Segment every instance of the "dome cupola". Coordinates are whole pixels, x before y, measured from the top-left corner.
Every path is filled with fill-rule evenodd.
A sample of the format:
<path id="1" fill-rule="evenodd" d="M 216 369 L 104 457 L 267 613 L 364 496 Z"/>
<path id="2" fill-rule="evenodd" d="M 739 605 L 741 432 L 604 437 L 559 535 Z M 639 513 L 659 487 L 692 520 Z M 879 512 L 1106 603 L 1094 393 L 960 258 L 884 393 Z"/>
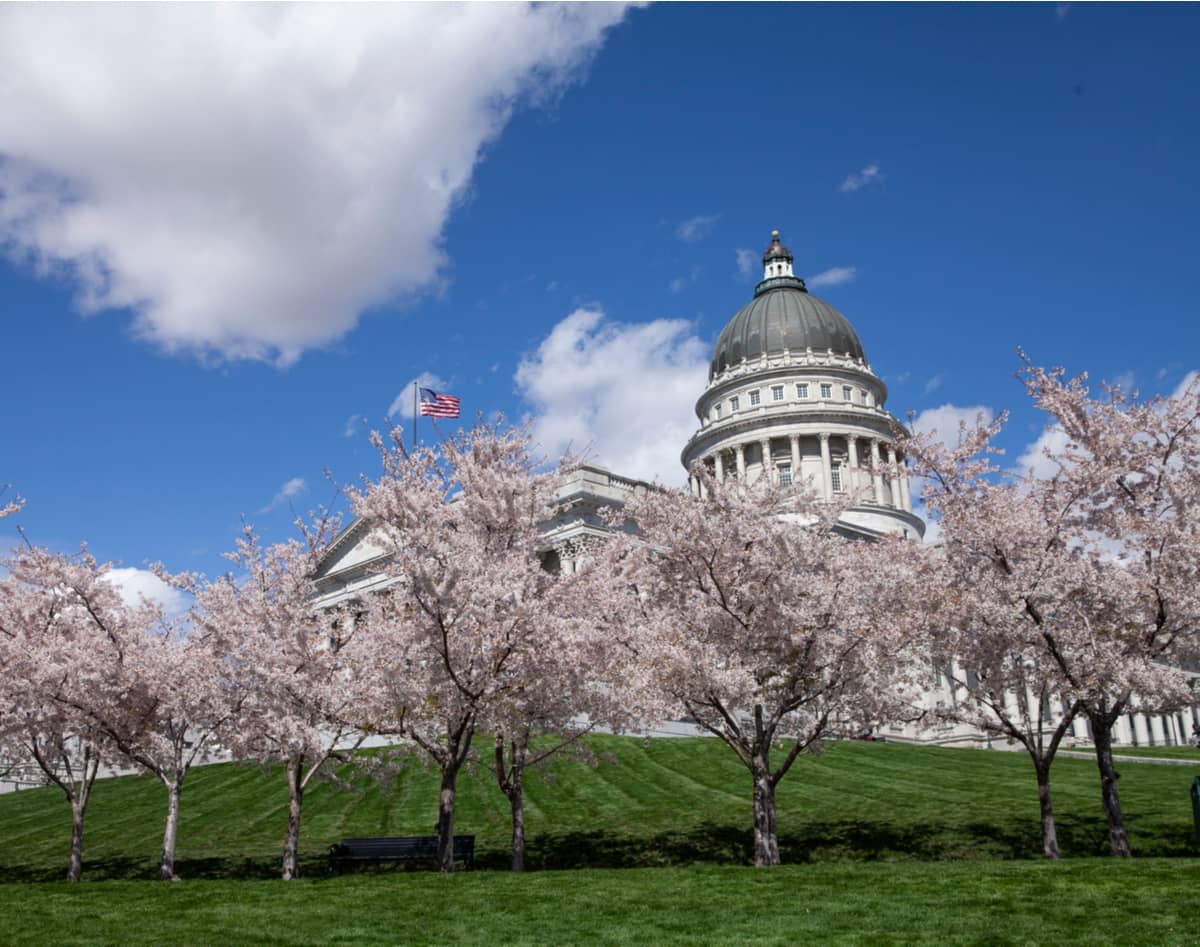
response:
<path id="1" fill-rule="evenodd" d="M 754 298 L 731 318 L 718 338 L 713 350 L 710 366 L 710 380 L 742 362 L 785 353 L 825 352 L 866 362 L 865 352 L 857 334 L 844 315 L 824 301 L 808 293 L 804 280 L 794 276 L 792 253 L 781 243 L 778 230 L 772 232 L 771 244 L 763 255 L 764 279 L 756 286 Z"/>
<path id="2" fill-rule="evenodd" d="M 764 274 L 762 284 L 777 279 L 788 279 L 799 285 L 800 289 L 804 288 L 803 280 L 796 280 L 793 269 L 793 257 L 790 251 L 780 242 L 779 230 L 773 230 L 771 244 L 763 255 Z"/>

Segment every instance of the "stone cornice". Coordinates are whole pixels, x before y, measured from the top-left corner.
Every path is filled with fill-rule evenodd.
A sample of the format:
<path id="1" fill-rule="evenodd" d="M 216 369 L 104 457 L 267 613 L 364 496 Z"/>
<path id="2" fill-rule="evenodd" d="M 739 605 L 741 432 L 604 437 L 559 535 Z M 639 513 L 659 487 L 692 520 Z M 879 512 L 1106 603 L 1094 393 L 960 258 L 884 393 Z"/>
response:
<path id="1" fill-rule="evenodd" d="M 764 356 L 751 360 L 745 360 L 727 368 L 720 374 L 710 379 L 701 400 L 717 389 L 736 386 L 748 378 L 758 375 L 769 377 L 796 371 L 814 372 L 819 370 L 848 372 L 860 377 L 864 376 L 886 396 L 887 392 L 886 384 L 873 371 L 869 363 L 844 355 L 807 350 L 802 352 L 785 352 L 781 354 Z"/>

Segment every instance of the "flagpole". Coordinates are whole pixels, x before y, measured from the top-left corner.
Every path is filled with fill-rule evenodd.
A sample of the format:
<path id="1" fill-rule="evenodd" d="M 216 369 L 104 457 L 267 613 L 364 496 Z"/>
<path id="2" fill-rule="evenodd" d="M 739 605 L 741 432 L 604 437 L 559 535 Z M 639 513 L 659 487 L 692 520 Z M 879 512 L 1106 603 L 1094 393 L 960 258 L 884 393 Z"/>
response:
<path id="1" fill-rule="evenodd" d="M 418 381 L 413 381 L 413 402 L 414 406 L 413 411 L 413 451 L 415 452 L 417 445 L 417 428 L 418 406 Z"/>

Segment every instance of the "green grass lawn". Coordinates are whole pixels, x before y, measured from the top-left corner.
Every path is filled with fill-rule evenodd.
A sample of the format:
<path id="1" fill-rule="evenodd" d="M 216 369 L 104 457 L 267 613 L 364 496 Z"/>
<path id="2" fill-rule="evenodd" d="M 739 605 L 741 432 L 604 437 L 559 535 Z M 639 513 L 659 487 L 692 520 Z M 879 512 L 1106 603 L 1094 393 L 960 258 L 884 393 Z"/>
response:
<path id="1" fill-rule="evenodd" d="M 800 759 L 778 789 L 781 853 L 785 863 L 1035 858 L 1041 850 L 1033 769 L 1024 754 L 873 743 L 831 742 L 825 754 Z M 557 766 L 549 779 L 536 775 L 527 782 L 529 864 L 532 869 L 660 867 L 697 864 L 744 865 L 751 861 L 749 778 L 727 749 L 713 739 L 663 739 L 646 742 L 630 738 L 596 737 L 594 747 L 617 761 L 590 769 L 571 762 Z M 276 871 L 286 820 L 286 788 L 278 773 L 267 779 L 257 767 L 227 764 L 194 769 L 183 794 L 177 870 L 185 879 L 271 878 Z M 302 843 L 305 873 L 321 872 L 326 845 L 348 835 L 431 834 L 435 818 L 436 775 L 414 764 L 385 793 L 371 783 L 354 792 L 319 783 L 306 797 Z M 140 879 L 154 876 L 166 796 L 152 778 L 128 777 L 98 782 L 87 820 L 85 879 Z M 1194 852 L 1189 786 L 1200 769 L 1124 763 L 1120 788 L 1134 851 L 1139 856 L 1181 856 Z M 53 881 L 64 871 L 69 827 L 68 810 L 58 789 L 44 789 L 0 797 L 0 881 Z M 1060 758 L 1053 774 L 1061 846 L 1066 857 L 1103 855 L 1108 847 L 1094 762 Z M 505 868 L 509 832 L 507 802 L 484 769 L 461 778 L 457 829 L 475 834 L 482 868 Z"/>
<path id="2" fill-rule="evenodd" d="M 1079 859 L 1053 864 L 1035 861 L 860 863 L 798 865 L 768 870 L 713 866 L 682 868 L 544 872 L 518 876 L 490 871 L 449 875 L 409 872 L 297 881 L 96 882 L 79 885 L 0 885 L 0 940 L 7 944 L 376 944 L 383 943 L 670 944 L 923 943 L 1024 944 L 1200 944 L 1195 898 L 1200 875 L 1195 860 L 1159 859 L 1119 862 L 1109 859 Z"/>
<path id="3" fill-rule="evenodd" d="M 727 749 L 714 740 L 594 738 L 595 749 L 616 761 L 593 769 L 565 763 L 527 783 L 531 873 L 517 877 L 505 871 L 508 839 L 507 804 L 484 770 L 460 781 L 459 831 L 476 834 L 483 871 L 442 876 L 425 870 L 375 870 L 324 880 L 322 855 L 327 844 L 347 835 L 430 834 L 434 819 L 437 778 L 418 765 L 407 768 L 385 792 L 369 783 L 352 792 L 321 783 L 305 799 L 304 880 L 287 883 L 275 879 L 286 816 L 286 791 L 279 774 L 234 764 L 197 768 L 185 786 L 177 865 L 183 884 L 152 883 L 166 798 L 159 784 L 143 776 L 100 781 L 88 819 L 83 885 L 62 884 L 68 829 L 67 807 L 56 789 L 0 796 L 0 899 L 0 944 L 612 943 L 663 944 L 839 942 L 1200 944 L 1200 859 L 1194 857 L 1189 787 L 1198 768 L 1122 763 L 1122 794 L 1137 860 L 1108 860 L 1094 762 L 1061 758 L 1054 767 L 1055 799 L 1065 860 L 1042 862 L 1032 767 L 1020 753 L 834 742 L 823 756 L 801 758 L 779 789 L 779 820 L 784 868 L 765 870 L 744 867 L 751 858 L 749 780 Z"/>

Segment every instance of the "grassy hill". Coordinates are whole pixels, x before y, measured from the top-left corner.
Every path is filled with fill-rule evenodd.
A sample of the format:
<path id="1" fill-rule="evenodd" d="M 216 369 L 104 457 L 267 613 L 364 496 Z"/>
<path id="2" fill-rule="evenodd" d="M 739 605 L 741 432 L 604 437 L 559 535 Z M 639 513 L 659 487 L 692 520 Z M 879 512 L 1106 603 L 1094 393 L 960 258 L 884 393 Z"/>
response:
<path id="1" fill-rule="evenodd" d="M 832 743 L 823 755 L 800 758 L 779 789 L 781 852 L 785 863 L 850 861 L 1036 858 L 1041 848 L 1032 768 L 1023 754 L 868 743 Z M 593 748 L 615 760 L 592 769 L 567 762 L 527 782 L 527 820 L 531 869 L 641 867 L 696 864 L 745 865 L 751 860 L 749 778 L 725 747 L 712 739 L 664 739 L 647 742 L 629 738 L 595 737 Z M 287 791 L 278 772 L 268 778 L 256 767 L 224 763 L 193 770 L 184 791 L 177 869 L 184 878 L 270 878 L 275 874 L 286 820 Z M 435 817 L 436 775 L 416 764 L 404 770 L 387 792 L 368 782 L 351 791 L 321 783 L 306 798 L 302 847 L 307 875 L 321 872 L 326 845 L 348 835 L 431 834 Z M 147 777 L 126 777 L 97 783 L 85 836 L 86 880 L 152 878 L 160 841 L 166 794 Z M 1199 753 L 1196 768 L 1122 763 L 1122 795 L 1135 855 L 1178 856 L 1195 852 L 1188 786 L 1200 770 Z M 0 796 L 0 881 L 56 881 L 64 870 L 70 815 L 57 788 Z M 1107 845 L 1094 762 L 1060 758 L 1054 769 L 1055 806 L 1064 856 L 1104 855 Z M 482 868 L 505 868 L 508 842 L 508 805 L 485 769 L 460 779 L 459 832 L 476 834 Z"/>

